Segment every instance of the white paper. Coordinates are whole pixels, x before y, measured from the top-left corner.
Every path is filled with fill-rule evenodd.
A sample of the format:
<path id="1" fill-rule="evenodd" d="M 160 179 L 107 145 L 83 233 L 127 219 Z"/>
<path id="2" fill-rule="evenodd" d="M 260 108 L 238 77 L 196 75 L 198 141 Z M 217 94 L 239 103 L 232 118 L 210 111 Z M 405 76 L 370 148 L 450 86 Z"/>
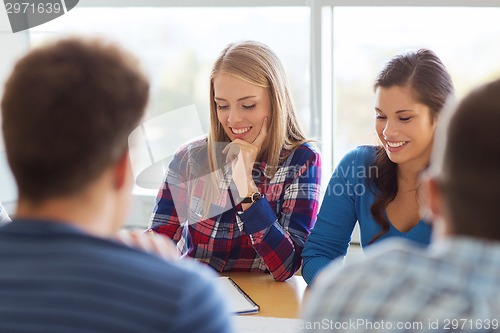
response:
<path id="1" fill-rule="evenodd" d="M 302 320 L 299 319 L 285 318 L 265 317 L 255 316 L 233 316 L 233 321 L 236 333 L 290 333 L 299 332 L 301 326 Z"/>
<path id="2" fill-rule="evenodd" d="M 217 281 L 221 289 L 229 307 L 230 311 L 236 314 L 255 313 L 259 311 L 258 305 L 254 304 L 252 300 L 245 296 L 244 291 L 237 286 L 234 285 L 232 281 L 229 277 L 218 277 Z"/>

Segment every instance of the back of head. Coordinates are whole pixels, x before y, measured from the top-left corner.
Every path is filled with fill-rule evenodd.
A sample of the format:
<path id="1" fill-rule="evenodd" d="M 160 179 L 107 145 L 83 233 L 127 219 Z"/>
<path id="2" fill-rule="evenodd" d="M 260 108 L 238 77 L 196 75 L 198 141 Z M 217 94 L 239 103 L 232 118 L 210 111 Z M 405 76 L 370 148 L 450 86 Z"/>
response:
<path id="1" fill-rule="evenodd" d="M 454 234 L 470 236 L 500 241 L 500 211 L 498 202 L 500 197 L 500 138 L 498 134 L 500 130 L 500 80 L 496 80 L 473 91 L 460 102 L 457 107 L 444 117 L 443 127 L 439 129 L 431 167 L 431 171 L 441 185 L 450 217 L 451 230 Z"/>
<path id="2" fill-rule="evenodd" d="M 379 74 L 375 81 L 375 88 L 380 87 L 388 88 L 394 86 L 409 86 L 413 92 L 415 100 L 429 107 L 433 117 L 436 117 L 447 101 L 454 93 L 454 87 L 450 76 L 444 65 L 436 54 L 432 51 L 428 49 L 421 49 L 414 51 L 409 51 L 398 55 L 390 60 Z"/>
<path id="3" fill-rule="evenodd" d="M 19 198 L 35 202 L 76 193 L 101 175 L 104 170 L 118 160 L 126 150 L 128 136 L 142 118 L 148 97 L 149 83 L 139 68 L 136 60 L 116 46 L 103 41 L 69 38 L 33 50 L 19 60 L 6 84 L 2 102 L 3 130 L 8 159 L 19 189 Z"/>

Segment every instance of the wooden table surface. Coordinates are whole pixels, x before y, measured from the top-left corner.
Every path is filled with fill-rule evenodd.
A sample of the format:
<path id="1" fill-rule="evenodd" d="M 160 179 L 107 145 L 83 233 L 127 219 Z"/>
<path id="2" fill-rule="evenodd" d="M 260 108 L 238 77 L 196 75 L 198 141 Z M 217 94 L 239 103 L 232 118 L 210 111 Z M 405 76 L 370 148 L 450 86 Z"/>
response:
<path id="1" fill-rule="evenodd" d="M 273 278 L 271 274 L 244 272 L 225 272 L 220 275 L 231 277 L 260 307 L 260 312 L 254 316 L 286 318 L 298 318 L 300 314 L 300 310 L 306 290 L 307 285 L 302 276 L 296 275 L 284 282 L 276 282 Z"/>

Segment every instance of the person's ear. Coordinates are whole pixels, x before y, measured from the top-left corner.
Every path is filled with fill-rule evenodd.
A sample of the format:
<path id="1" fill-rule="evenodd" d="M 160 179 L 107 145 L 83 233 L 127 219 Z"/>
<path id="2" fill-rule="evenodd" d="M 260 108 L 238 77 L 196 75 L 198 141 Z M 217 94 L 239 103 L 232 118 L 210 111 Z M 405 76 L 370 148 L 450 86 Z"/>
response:
<path id="1" fill-rule="evenodd" d="M 435 179 L 430 176 L 426 171 L 419 177 L 420 187 L 421 198 L 420 205 L 420 214 L 424 220 L 432 224 L 441 213 L 441 207 L 440 190 L 438 185 Z"/>
<path id="2" fill-rule="evenodd" d="M 427 186 L 426 184 L 428 195 L 427 193 L 428 201 L 427 206 L 432 216 L 437 217 L 443 217 L 443 202 L 442 191 L 438 181 L 434 178 L 429 177 L 427 180 Z"/>
<path id="3" fill-rule="evenodd" d="M 427 199 L 428 203 L 427 204 L 433 223 L 434 229 L 432 238 L 436 239 L 450 235 L 453 233 L 453 226 L 451 223 L 449 213 L 447 209 L 446 201 L 446 197 L 443 189 L 443 185 L 439 181 L 439 179 L 433 178 L 429 178 L 427 181 L 428 194 Z"/>
<path id="4" fill-rule="evenodd" d="M 431 177 L 426 177 L 423 183 L 425 193 L 424 198 L 424 205 L 423 209 L 426 215 L 426 219 L 430 220 L 434 229 L 433 234 L 433 238 L 440 238 L 451 233 L 451 228 L 449 224 L 448 218 L 445 205 L 445 199 L 442 187 L 438 179 Z"/>
<path id="5" fill-rule="evenodd" d="M 114 169 L 114 185 L 116 189 L 120 189 L 129 184 L 130 173 L 131 169 L 129 154 L 128 148 L 118 160 L 115 164 Z"/>

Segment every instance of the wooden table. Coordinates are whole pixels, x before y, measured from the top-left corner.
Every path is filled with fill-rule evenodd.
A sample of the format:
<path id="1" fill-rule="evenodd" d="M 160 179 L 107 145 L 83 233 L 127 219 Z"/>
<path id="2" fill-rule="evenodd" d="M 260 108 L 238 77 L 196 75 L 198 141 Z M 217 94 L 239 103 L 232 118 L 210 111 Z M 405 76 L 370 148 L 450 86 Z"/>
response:
<path id="1" fill-rule="evenodd" d="M 260 307 L 260 312 L 254 316 L 286 318 L 298 318 L 300 313 L 300 309 L 303 300 L 307 285 L 302 276 L 296 275 L 284 282 L 276 282 L 270 274 L 245 272 L 225 272 L 220 275 L 231 277 Z"/>

